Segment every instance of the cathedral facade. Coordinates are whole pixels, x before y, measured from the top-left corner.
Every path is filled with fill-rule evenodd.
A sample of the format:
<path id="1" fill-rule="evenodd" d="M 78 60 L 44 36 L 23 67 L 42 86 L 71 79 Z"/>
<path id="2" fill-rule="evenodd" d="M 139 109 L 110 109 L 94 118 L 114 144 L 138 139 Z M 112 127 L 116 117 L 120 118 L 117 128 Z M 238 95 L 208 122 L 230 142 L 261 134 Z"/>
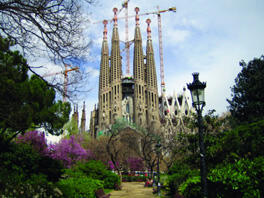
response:
<path id="1" fill-rule="evenodd" d="M 112 32 L 111 45 L 110 54 L 109 51 L 107 36 L 107 21 L 104 21 L 104 28 L 101 55 L 99 82 L 98 104 L 91 113 L 90 120 L 90 132 L 93 137 L 97 137 L 100 134 L 105 134 L 117 118 L 123 118 L 140 126 L 155 131 L 159 131 L 162 127 L 166 134 L 170 127 L 176 127 L 180 122 L 172 122 L 174 118 L 176 119 L 183 111 L 186 115 L 190 115 L 190 108 L 185 97 L 180 100 L 184 107 L 183 109 L 179 104 L 179 97 L 175 95 L 174 97 L 166 97 L 164 93 L 159 97 L 158 93 L 156 67 L 155 65 L 153 47 L 151 35 L 150 19 L 147 19 L 147 36 L 145 54 L 143 49 L 141 32 L 139 23 L 138 8 L 136 10 L 134 38 L 133 71 L 133 76 L 122 76 L 122 66 L 121 62 L 122 58 L 120 54 L 120 44 L 117 19 L 117 9 L 114 9 L 114 24 Z"/>

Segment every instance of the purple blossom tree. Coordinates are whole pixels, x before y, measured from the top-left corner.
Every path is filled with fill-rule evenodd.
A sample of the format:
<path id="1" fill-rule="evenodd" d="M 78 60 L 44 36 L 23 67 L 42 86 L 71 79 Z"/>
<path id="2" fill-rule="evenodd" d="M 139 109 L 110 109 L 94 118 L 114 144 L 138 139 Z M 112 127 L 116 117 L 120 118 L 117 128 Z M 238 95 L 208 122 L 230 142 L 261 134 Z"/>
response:
<path id="1" fill-rule="evenodd" d="M 47 141 L 45 137 L 45 133 L 44 132 L 36 131 L 31 131 L 27 132 L 23 135 L 19 136 L 16 141 L 18 143 L 25 143 L 30 145 L 38 152 L 43 155 L 48 155 L 49 152 L 48 149 Z"/>
<path id="2" fill-rule="evenodd" d="M 144 170 L 144 164 L 142 159 L 137 157 L 131 157 L 127 159 L 127 162 L 129 167 L 131 171 L 135 171 Z"/>
<path id="3" fill-rule="evenodd" d="M 115 170 L 116 169 L 114 163 L 112 161 L 108 161 L 108 166 L 110 170 Z M 116 162 L 116 166 L 119 167 L 119 162 Z"/>
<path id="4" fill-rule="evenodd" d="M 61 160 L 66 167 L 70 167 L 76 163 L 78 161 L 84 161 L 88 159 L 92 158 L 92 154 L 90 150 L 88 150 L 86 151 L 76 140 L 74 136 L 72 136 L 68 139 L 62 139 L 59 143 L 52 145 L 49 146 L 50 154 L 50 156 L 54 159 Z"/>

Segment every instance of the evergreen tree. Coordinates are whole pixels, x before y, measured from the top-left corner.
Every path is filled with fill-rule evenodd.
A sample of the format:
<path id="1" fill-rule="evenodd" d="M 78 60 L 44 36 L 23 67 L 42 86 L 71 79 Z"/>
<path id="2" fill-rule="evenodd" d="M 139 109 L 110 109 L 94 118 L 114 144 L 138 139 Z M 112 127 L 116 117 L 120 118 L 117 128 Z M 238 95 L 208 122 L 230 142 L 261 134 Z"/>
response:
<path id="1" fill-rule="evenodd" d="M 10 50 L 11 43 L 6 39 L 0 38 L 0 143 L 4 140 L 9 141 L 21 133 L 23 134 L 27 129 L 33 126 L 36 127 L 44 127 L 49 133 L 57 135 L 61 134 L 63 125 L 68 121 L 71 107 L 69 103 L 63 103 L 60 101 L 55 102 L 55 92 L 53 88 L 48 86 L 45 81 L 33 74 L 29 79 L 28 72 L 28 67 L 27 62 L 19 52 Z"/>
<path id="2" fill-rule="evenodd" d="M 264 118 L 264 104 L 263 100 L 264 96 L 264 58 L 262 55 L 261 58 L 256 58 L 247 64 L 243 61 L 240 62 L 240 66 L 242 66 L 242 70 L 237 76 L 235 80 L 235 85 L 231 88 L 232 94 L 232 100 L 227 100 L 230 106 L 229 107 L 232 116 L 237 124 L 245 122 L 250 122 L 262 119 Z"/>

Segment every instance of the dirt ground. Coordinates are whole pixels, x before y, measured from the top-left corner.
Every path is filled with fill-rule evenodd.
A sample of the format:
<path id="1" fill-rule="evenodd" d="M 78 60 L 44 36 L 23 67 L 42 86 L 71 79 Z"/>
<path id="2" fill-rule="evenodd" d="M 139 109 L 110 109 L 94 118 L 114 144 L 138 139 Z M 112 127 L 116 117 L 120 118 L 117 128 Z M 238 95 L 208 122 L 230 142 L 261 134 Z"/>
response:
<path id="1" fill-rule="evenodd" d="M 146 187 L 144 187 L 144 182 L 123 182 L 122 185 L 122 190 L 120 191 L 112 191 L 110 194 L 112 195 L 109 197 L 114 198 L 152 198 L 156 197 L 156 196 L 152 194 L 152 188 Z"/>

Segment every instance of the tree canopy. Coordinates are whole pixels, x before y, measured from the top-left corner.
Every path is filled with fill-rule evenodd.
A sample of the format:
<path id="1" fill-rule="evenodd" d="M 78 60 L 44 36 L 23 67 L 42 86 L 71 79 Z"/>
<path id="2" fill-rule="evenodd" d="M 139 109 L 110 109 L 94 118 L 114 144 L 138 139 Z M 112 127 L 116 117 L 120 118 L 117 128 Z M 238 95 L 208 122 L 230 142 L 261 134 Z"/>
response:
<path id="1" fill-rule="evenodd" d="M 18 51 L 11 51 L 10 48 L 11 43 L 6 39 L 2 39 L 0 36 L 0 139 L 11 139 L 20 133 L 23 133 L 31 127 L 44 127 L 49 132 L 56 135 L 61 134 L 64 123 L 68 121 L 71 108 L 69 103 L 63 103 L 60 101 L 55 102 L 55 92 L 53 88 L 48 86 L 45 81 L 44 81 L 35 75 L 28 76 L 28 67 L 27 62 Z"/>
<path id="2" fill-rule="evenodd" d="M 230 112 L 236 123 L 250 122 L 264 118 L 264 105 L 263 101 L 264 95 L 264 58 L 262 55 L 261 58 L 256 58 L 248 62 L 248 65 L 243 61 L 240 62 L 240 66 L 242 66 L 242 70 L 238 74 L 235 80 L 235 85 L 231 88 L 232 94 L 232 98 L 230 101 L 228 98 L 229 108 Z"/>
<path id="3" fill-rule="evenodd" d="M 87 49 L 89 43 L 83 34 L 83 28 L 82 23 L 87 22 L 81 9 L 84 4 L 91 4 L 94 0 L 43 0 L 39 1 L 33 0 L 0 0 L 0 18 L 1 22 L 0 31 L 0 35 L 5 38 L 7 37 L 13 40 L 18 45 L 23 48 L 26 55 L 33 55 L 32 51 L 37 51 L 43 55 L 43 51 L 54 60 L 75 57 L 79 57 L 85 49 Z"/>

